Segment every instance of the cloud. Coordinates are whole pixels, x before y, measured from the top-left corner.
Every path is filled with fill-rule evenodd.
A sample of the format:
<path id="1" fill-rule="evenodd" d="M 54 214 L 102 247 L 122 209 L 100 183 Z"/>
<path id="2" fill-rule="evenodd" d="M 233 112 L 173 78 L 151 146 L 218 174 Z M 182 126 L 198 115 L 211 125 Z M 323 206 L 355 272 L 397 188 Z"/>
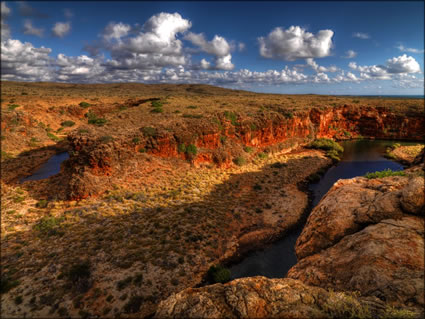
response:
<path id="1" fill-rule="evenodd" d="M 238 49 L 240 52 L 245 50 L 246 46 L 245 43 L 239 42 L 238 45 Z"/>
<path id="2" fill-rule="evenodd" d="M 331 52 L 332 44 L 332 37 L 334 33 L 332 30 L 321 30 L 315 35 L 298 26 L 292 26 L 286 30 L 279 27 L 276 28 L 265 37 L 258 38 L 260 46 L 260 53 L 262 57 L 281 59 L 291 61 L 302 58 L 317 58 L 329 56 Z"/>
<path id="3" fill-rule="evenodd" d="M 37 28 L 33 26 L 31 20 L 26 20 L 24 23 L 23 29 L 23 33 L 28 35 L 32 35 L 40 37 L 42 37 L 44 33 L 44 29 L 42 28 Z"/>
<path id="4" fill-rule="evenodd" d="M 197 46 L 200 50 L 211 55 L 215 56 L 215 69 L 222 70 L 230 70 L 234 68 L 234 66 L 231 61 L 231 56 L 230 52 L 231 50 L 231 46 L 225 38 L 220 36 L 216 35 L 214 37 L 211 41 L 207 41 L 204 34 L 197 34 L 190 32 L 183 38 L 186 40 Z"/>
<path id="5" fill-rule="evenodd" d="M 19 7 L 19 12 L 21 16 L 29 18 L 47 18 L 49 17 L 47 14 L 43 13 L 27 4 L 25 1 L 20 1 L 19 3 L 18 1 Z"/>
<path id="6" fill-rule="evenodd" d="M 62 38 L 69 33 L 71 29 L 71 25 L 70 22 L 62 23 L 64 22 L 58 22 L 53 26 L 52 31 L 53 35 L 57 37 Z"/>
<path id="7" fill-rule="evenodd" d="M 74 14 L 70 9 L 66 8 L 64 10 L 63 8 L 64 15 L 67 19 L 71 19 L 74 15 Z"/>
<path id="8" fill-rule="evenodd" d="M 394 76 L 402 76 L 413 73 L 417 73 L 421 72 L 419 63 L 412 57 L 405 54 L 398 57 L 394 57 L 387 60 L 385 65 L 359 66 L 354 62 L 350 62 L 348 66 L 352 69 L 360 72 L 360 77 L 364 79 L 375 79 L 388 80 L 394 78 Z"/>
<path id="9" fill-rule="evenodd" d="M 370 35 L 366 33 L 358 32 L 356 32 L 352 34 L 353 37 L 361 39 L 370 39 Z"/>
<path id="10" fill-rule="evenodd" d="M 318 73 L 327 72 L 336 72 L 339 70 L 336 66 L 332 66 L 328 67 L 320 66 L 311 58 L 307 58 L 306 61 L 307 65 L 311 67 L 312 69 Z"/>
<path id="11" fill-rule="evenodd" d="M 386 64 L 387 68 L 388 73 L 417 73 L 421 71 L 420 68 L 419 63 L 412 57 L 405 54 L 404 55 L 390 59 L 388 59 Z"/>
<path id="12" fill-rule="evenodd" d="M 419 54 L 424 53 L 424 50 L 421 50 L 413 48 L 407 48 L 402 45 L 400 45 L 395 48 L 397 48 L 401 51 L 403 52 L 407 52 Z"/>
<path id="13" fill-rule="evenodd" d="M 5 2 L 1 2 L 1 39 L 8 39 L 10 36 L 10 30 L 9 26 L 6 22 L 6 20 L 11 13 L 11 9 L 7 6 Z"/>
<path id="14" fill-rule="evenodd" d="M 107 41 L 111 41 L 112 39 L 119 40 L 123 37 L 127 36 L 130 30 L 131 30 L 131 26 L 127 24 L 110 22 L 104 30 L 103 33 L 103 38 Z"/>
<path id="15" fill-rule="evenodd" d="M 350 59 L 355 57 L 357 56 L 357 52 L 356 52 L 353 50 L 349 50 L 345 52 L 345 56 L 341 56 L 344 58 Z"/>
<path id="16" fill-rule="evenodd" d="M 7 80 L 30 81 L 50 81 L 54 79 L 54 71 L 51 67 L 52 60 L 49 56 L 51 49 L 42 47 L 40 48 L 36 48 L 30 43 L 26 42 L 24 43 L 18 40 L 12 39 L 8 39 L 1 42 L 1 65 L 2 79 Z"/>

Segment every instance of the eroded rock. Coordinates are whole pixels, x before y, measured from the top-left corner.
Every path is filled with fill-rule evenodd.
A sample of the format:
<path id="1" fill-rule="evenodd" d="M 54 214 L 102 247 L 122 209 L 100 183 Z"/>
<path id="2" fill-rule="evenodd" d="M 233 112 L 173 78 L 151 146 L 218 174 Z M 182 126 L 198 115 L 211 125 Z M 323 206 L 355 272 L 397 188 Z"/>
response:
<path id="1" fill-rule="evenodd" d="M 424 215 L 424 198 L 425 194 L 424 183 L 424 179 L 420 177 L 415 177 L 410 179 L 408 184 L 402 191 L 400 200 L 401 206 L 407 213 Z"/>

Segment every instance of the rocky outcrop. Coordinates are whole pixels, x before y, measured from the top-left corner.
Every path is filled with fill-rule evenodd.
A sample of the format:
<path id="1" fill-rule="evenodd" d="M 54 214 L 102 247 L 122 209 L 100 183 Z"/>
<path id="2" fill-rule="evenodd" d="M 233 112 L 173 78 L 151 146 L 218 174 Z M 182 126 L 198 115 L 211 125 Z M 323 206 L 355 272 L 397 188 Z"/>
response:
<path id="1" fill-rule="evenodd" d="M 123 131 L 121 129 L 113 130 L 114 125 L 120 126 L 120 118 L 115 125 L 112 118 L 107 128 L 98 128 L 94 131 L 90 130 L 90 134 L 75 131 L 67 136 L 72 149 L 68 163 L 69 171 L 71 176 L 69 198 L 77 199 L 98 194 L 104 191 L 101 185 L 113 183 L 115 178 L 134 174 L 136 165 L 130 162 L 140 161 L 141 151 L 158 157 L 187 159 L 196 165 L 203 163 L 214 163 L 222 168 L 232 165 L 232 160 L 242 154 L 244 146 L 257 147 L 259 152 L 267 148 L 278 147 L 279 151 L 287 151 L 320 137 L 344 139 L 360 136 L 374 138 L 420 140 L 425 138 L 425 122 L 423 116 L 400 114 L 377 107 L 362 107 L 346 105 L 338 108 L 316 108 L 291 114 L 283 112 L 260 113 L 254 116 L 220 113 L 208 117 L 196 119 L 175 119 L 176 123 L 159 123 L 154 127 L 130 127 Z M 191 153 L 183 149 L 192 144 L 197 150 Z M 92 185 L 84 180 L 94 178 L 100 180 Z"/>
<path id="2" fill-rule="evenodd" d="M 413 175 L 404 177 L 390 177 L 379 179 L 356 178 L 337 182 L 312 212 L 303 231 L 296 244 L 296 253 L 300 260 L 288 273 L 288 277 L 301 280 L 305 284 L 346 291 L 359 291 L 366 296 L 375 296 L 386 302 L 402 307 L 407 305 L 423 309 L 424 304 L 424 229 L 423 208 L 424 179 Z"/>
<path id="3" fill-rule="evenodd" d="M 260 276 L 248 278 L 238 279 L 226 284 L 218 284 L 196 289 L 190 288 L 171 296 L 160 303 L 154 318 L 346 318 L 395 317 L 400 313 L 392 309 L 376 298 L 363 298 L 353 294 L 330 292 L 321 288 L 305 285 L 300 281 L 287 278 L 281 279 L 269 279 Z M 414 312 L 404 311 L 404 314 L 418 316 Z"/>

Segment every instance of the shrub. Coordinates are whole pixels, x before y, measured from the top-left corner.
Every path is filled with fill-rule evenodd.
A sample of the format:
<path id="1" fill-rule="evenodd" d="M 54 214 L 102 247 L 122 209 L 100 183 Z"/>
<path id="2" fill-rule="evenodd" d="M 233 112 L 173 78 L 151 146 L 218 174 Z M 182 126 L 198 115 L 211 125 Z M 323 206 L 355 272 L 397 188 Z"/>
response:
<path id="1" fill-rule="evenodd" d="M 239 124 L 237 121 L 237 115 L 233 112 L 225 111 L 224 114 L 227 119 L 233 124 L 231 125 L 235 125 L 235 126 Z"/>
<path id="2" fill-rule="evenodd" d="M 258 157 L 261 159 L 264 159 L 268 157 L 268 154 L 261 152 L 262 153 L 258 153 Z"/>
<path id="3" fill-rule="evenodd" d="M 344 151 L 343 147 L 336 142 L 330 139 L 324 138 L 319 138 L 312 142 L 309 146 L 310 148 L 326 150 L 328 154 L 325 154 L 335 162 L 340 160 L 340 154 Z"/>
<path id="4" fill-rule="evenodd" d="M 46 208 L 48 205 L 48 201 L 44 199 L 42 200 L 41 200 L 36 203 L 36 207 L 41 208 Z"/>
<path id="5" fill-rule="evenodd" d="M 187 146 L 186 151 L 187 154 L 195 156 L 197 153 L 197 147 L 193 144 L 191 144 Z"/>
<path id="6" fill-rule="evenodd" d="M 141 306 L 143 301 L 143 297 L 139 296 L 132 296 L 128 302 L 124 305 L 124 312 L 127 313 L 137 313 L 139 310 Z"/>
<path id="7" fill-rule="evenodd" d="M 144 135 L 149 137 L 153 137 L 157 136 L 157 130 L 155 128 L 151 127 L 144 127 L 143 126 L 142 131 Z"/>
<path id="8" fill-rule="evenodd" d="M 54 133 L 48 132 L 47 131 L 47 136 L 52 140 L 56 142 L 61 140 L 60 139 L 60 138 L 53 134 Z"/>
<path id="9" fill-rule="evenodd" d="M 140 153 L 145 153 L 146 151 L 146 149 L 144 148 L 142 148 L 140 149 L 139 150 Z"/>
<path id="10" fill-rule="evenodd" d="M 231 273 L 229 269 L 226 268 L 221 265 L 216 265 L 218 266 L 211 266 L 208 271 L 207 275 L 210 281 L 214 282 L 215 283 L 225 283 L 229 281 L 231 277 Z"/>
<path id="11" fill-rule="evenodd" d="M 245 165 L 246 163 L 246 159 L 242 157 L 238 157 L 233 160 L 233 161 L 236 165 L 241 166 Z"/>
<path id="12" fill-rule="evenodd" d="M 88 120 L 88 124 L 93 124 L 98 126 L 102 126 L 108 121 L 104 118 L 98 118 L 93 112 L 89 111 L 87 114 Z"/>
<path id="13" fill-rule="evenodd" d="M 183 114 L 183 117 L 186 118 L 201 118 L 204 116 L 201 114 Z"/>
<path id="14" fill-rule="evenodd" d="M 387 177 L 392 176 L 406 176 L 406 173 L 403 171 L 393 171 L 390 169 L 385 169 L 387 170 L 373 172 L 373 173 L 368 172 L 368 173 L 363 176 L 369 179 L 371 179 Z"/>
<path id="15" fill-rule="evenodd" d="M 178 145 L 178 152 L 183 153 L 187 152 L 186 151 L 186 145 L 183 143 L 182 143 Z"/>
<path id="16" fill-rule="evenodd" d="M 19 107 L 21 106 L 16 104 L 12 104 L 10 105 L 9 105 L 8 109 L 12 111 L 16 109 L 18 107 Z"/>
<path id="17" fill-rule="evenodd" d="M 163 106 L 163 103 L 162 102 L 158 100 L 153 100 L 155 101 L 151 101 L 151 106 L 155 108 L 159 108 Z"/>
<path id="18" fill-rule="evenodd" d="M 246 146 L 243 148 L 246 153 L 252 153 L 253 149 L 253 148 L 249 146 Z"/>
<path id="19" fill-rule="evenodd" d="M 285 117 L 291 119 L 295 118 L 294 117 L 293 113 L 291 112 L 287 112 L 286 114 L 285 112 Z"/>
<path id="20" fill-rule="evenodd" d="M 57 218 L 52 216 L 50 217 L 44 217 L 39 220 L 38 223 L 33 226 L 34 230 L 35 230 L 41 233 L 41 234 L 51 236 L 49 235 L 54 235 L 58 234 L 58 229 L 60 225 L 63 220 L 63 218 Z"/>
<path id="21" fill-rule="evenodd" d="M 221 143 L 225 143 L 227 139 L 227 137 L 225 136 L 220 136 L 220 141 Z"/>
<path id="22" fill-rule="evenodd" d="M 252 131 L 256 131 L 257 129 L 257 128 L 256 124 L 252 123 L 250 124 L 250 128 Z"/>
<path id="23" fill-rule="evenodd" d="M 92 105 L 86 102 L 81 102 L 80 101 L 79 106 L 83 108 L 87 108 L 91 106 Z"/>
<path id="24" fill-rule="evenodd" d="M 351 137 L 351 133 L 348 131 L 344 130 L 344 132 L 343 132 L 345 136 L 350 137 Z"/>
<path id="25" fill-rule="evenodd" d="M 153 109 L 150 111 L 153 113 L 163 113 L 163 109 L 161 107 L 157 107 Z"/>
<path id="26" fill-rule="evenodd" d="M 140 142 L 140 138 L 138 137 L 134 137 L 132 140 L 133 144 L 138 145 Z"/>
<path id="27" fill-rule="evenodd" d="M 76 289 L 82 292 L 86 292 L 90 287 L 90 281 L 89 281 L 91 274 L 91 266 L 89 262 L 90 261 L 83 261 L 76 264 L 72 265 L 68 272 L 68 280 L 72 283 L 73 283 Z"/>
<path id="28" fill-rule="evenodd" d="M 19 285 L 19 281 L 15 280 L 11 280 L 7 275 L 2 274 L 0 282 L 0 294 L 6 293 L 7 292 L 13 288 Z"/>
<path id="29" fill-rule="evenodd" d="M 90 132 L 86 129 L 80 129 L 79 128 L 78 133 L 82 134 Z"/>
<path id="30" fill-rule="evenodd" d="M 103 136 L 99 138 L 99 140 L 101 143 L 105 143 L 105 144 L 110 142 L 114 140 L 115 139 L 111 136 Z"/>
<path id="31" fill-rule="evenodd" d="M 63 122 L 62 121 L 61 126 L 66 127 L 71 127 L 75 125 L 75 122 L 68 120 Z"/>
<path id="32" fill-rule="evenodd" d="M 189 109 L 196 109 L 199 107 L 197 106 L 191 105 L 186 107 Z"/>

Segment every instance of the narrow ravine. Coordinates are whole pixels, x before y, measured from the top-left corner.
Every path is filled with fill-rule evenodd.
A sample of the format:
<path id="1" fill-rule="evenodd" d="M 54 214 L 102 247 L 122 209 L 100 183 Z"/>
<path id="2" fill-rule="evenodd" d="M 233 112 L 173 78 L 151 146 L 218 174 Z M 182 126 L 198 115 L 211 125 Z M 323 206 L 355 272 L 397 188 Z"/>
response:
<path id="1" fill-rule="evenodd" d="M 392 145 L 395 141 L 383 140 L 353 140 L 340 143 L 344 148 L 342 160 L 336 165 L 331 167 L 321 178 L 318 182 L 309 185 L 312 201 L 311 210 L 319 203 L 321 199 L 338 179 L 346 179 L 364 175 L 369 172 L 381 171 L 386 169 L 397 170 L 402 170 L 403 166 L 396 162 L 390 160 L 383 157 L 388 146 Z M 305 220 L 283 238 L 279 240 L 259 251 L 254 251 L 236 264 L 231 265 L 230 269 L 232 275 L 232 279 L 262 275 L 269 278 L 284 278 L 289 269 L 296 264 L 297 260 L 295 253 L 295 244 L 298 237 L 301 233 L 304 226 Z M 397 142 L 404 145 L 415 144 L 418 143 Z"/>

